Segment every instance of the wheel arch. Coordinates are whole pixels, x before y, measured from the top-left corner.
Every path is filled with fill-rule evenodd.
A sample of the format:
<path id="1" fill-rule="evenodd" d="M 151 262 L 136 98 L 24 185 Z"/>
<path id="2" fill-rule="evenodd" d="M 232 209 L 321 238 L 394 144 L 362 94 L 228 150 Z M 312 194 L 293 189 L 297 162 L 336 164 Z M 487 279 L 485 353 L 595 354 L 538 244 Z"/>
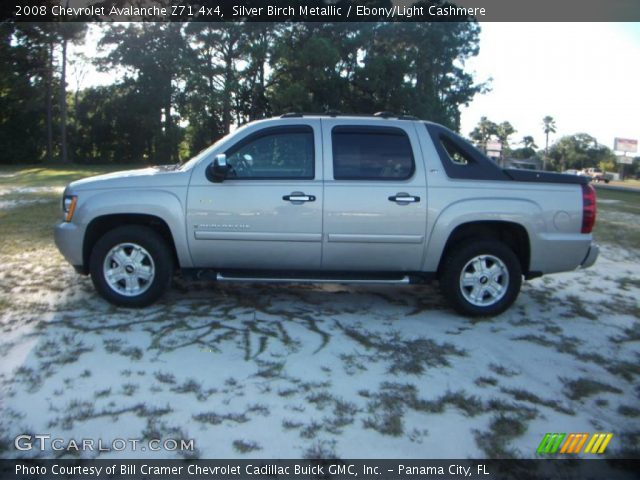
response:
<path id="1" fill-rule="evenodd" d="M 176 265 L 180 265 L 180 260 L 173 236 L 170 228 L 166 221 L 156 215 L 137 213 L 116 213 L 112 214 L 107 214 L 96 217 L 90 221 L 86 228 L 83 243 L 83 273 L 89 273 L 89 261 L 92 250 L 98 240 L 108 232 L 117 227 L 128 225 L 137 225 L 149 227 L 158 233 L 165 241 L 169 247 L 174 261 Z"/>
<path id="2" fill-rule="evenodd" d="M 531 254 L 531 247 L 529 235 L 526 228 L 521 224 L 515 222 L 499 220 L 480 220 L 478 221 L 471 221 L 457 225 L 450 233 L 443 247 L 437 269 L 438 277 L 440 274 L 445 260 L 451 251 L 458 245 L 471 239 L 496 240 L 503 242 L 514 252 L 519 261 L 522 271 L 526 277 L 531 276 L 529 269 Z"/>

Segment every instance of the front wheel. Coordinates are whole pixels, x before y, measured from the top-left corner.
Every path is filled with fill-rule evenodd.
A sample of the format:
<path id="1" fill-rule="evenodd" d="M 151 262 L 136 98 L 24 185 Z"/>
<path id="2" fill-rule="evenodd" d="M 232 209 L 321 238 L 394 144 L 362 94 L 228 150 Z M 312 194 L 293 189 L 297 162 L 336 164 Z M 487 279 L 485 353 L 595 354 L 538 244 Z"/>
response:
<path id="1" fill-rule="evenodd" d="M 440 278 L 440 286 L 443 293 L 456 311 L 469 316 L 492 316 L 503 312 L 514 303 L 519 293 L 522 281 L 522 272 L 519 260 L 511 249 L 505 243 L 495 240 L 481 240 L 479 241 L 469 241 L 454 247 L 445 260 Z"/>
<path id="2" fill-rule="evenodd" d="M 116 305 L 125 307 L 138 308 L 150 305 L 162 295 L 170 284 L 173 272 L 173 258 L 165 240 L 154 230 L 145 226 L 127 225 L 111 230 L 98 240 L 92 251 L 90 259 L 90 273 L 94 286 L 103 298 Z"/>

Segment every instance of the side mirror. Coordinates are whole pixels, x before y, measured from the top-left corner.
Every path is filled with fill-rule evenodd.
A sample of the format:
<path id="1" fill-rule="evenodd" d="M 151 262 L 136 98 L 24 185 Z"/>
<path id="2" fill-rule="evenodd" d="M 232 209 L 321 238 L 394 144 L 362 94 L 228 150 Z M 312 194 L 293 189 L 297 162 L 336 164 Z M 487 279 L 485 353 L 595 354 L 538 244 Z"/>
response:
<path id="1" fill-rule="evenodd" d="M 209 180 L 215 183 L 219 183 L 223 182 L 227 175 L 229 168 L 227 163 L 225 154 L 217 154 L 213 162 L 209 166 L 206 173 Z"/>

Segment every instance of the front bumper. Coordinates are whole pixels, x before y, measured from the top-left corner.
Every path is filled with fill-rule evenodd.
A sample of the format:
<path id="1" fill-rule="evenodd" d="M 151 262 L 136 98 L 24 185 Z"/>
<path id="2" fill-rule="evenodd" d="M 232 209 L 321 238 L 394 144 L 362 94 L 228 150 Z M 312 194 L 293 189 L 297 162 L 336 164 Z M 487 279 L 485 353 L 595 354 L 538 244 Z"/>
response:
<path id="1" fill-rule="evenodd" d="M 71 222 L 61 222 L 54 228 L 54 239 L 57 247 L 66 260 L 77 269 L 83 270 L 83 247 L 84 229 L 77 225 Z"/>
<path id="2" fill-rule="evenodd" d="M 582 268 L 588 268 L 592 266 L 595 262 L 599 254 L 599 247 L 597 243 L 592 242 L 586 255 L 580 266 Z"/>

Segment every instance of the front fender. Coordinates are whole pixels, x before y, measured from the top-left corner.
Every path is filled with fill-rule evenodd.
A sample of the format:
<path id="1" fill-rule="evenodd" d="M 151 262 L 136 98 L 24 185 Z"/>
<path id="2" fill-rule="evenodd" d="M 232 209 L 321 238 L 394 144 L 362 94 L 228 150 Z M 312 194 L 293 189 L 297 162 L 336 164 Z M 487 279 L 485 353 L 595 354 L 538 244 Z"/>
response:
<path id="1" fill-rule="evenodd" d="M 193 266 L 191 257 L 188 248 L 185 223 L 185 209 L 186 187 L 175 193 L 158 189 L 139 190 L 130 189 L 108 190 L 92 192 L 79 192 L 77 206 L 73 221 L 84 231 L 93 220 L 106 215 L 129 214 L 140 214 L 158 217 L 166 223 L 173 238 L 180 267 L 188 268 Z"/>

